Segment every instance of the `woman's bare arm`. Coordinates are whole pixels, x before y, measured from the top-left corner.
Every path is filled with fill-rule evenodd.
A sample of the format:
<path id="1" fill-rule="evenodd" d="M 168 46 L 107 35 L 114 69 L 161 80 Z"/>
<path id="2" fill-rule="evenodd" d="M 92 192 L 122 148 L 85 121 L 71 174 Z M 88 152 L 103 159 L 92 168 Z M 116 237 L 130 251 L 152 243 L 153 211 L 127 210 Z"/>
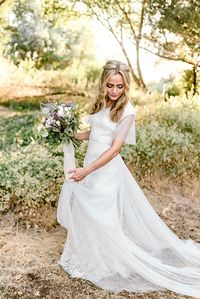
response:
<path id="1" fill-rule="evenodd" d="M 106 164 L 110 161 L 117 155 L 119 154 L 120 150 L 124 143 L 123 141 L 119 140 L 114 140 L 112 146 L 107 150 L 100 155 L 97 160 L 94 161 L 90 164 L 88 166 L 90 170 L 90 172 L 94 171 L 98 169 Z"/>
<path id="2" fill-rule="evenodd" d="M 74 136 L 77 140 L 89 140 L 90 132 L 91 131 L 87 131 L 83 132 L 75 133 Z"/>
<path id="3" fill-rule="evenodd" d="M 72 179 L 75 181 L 79 181 L 81 180 L 90 173 L 98 169 L 103 166 L 114 158 L 119 152 L 124 142 L 120 140 L 114 140 L 112 146 L 107 150 L 100 155 L 97 160 L 94 161 L 90 164 L 82 168 L 76 168 L 67 172 L 73 174 L 70 178 L 71 179 Z"/>
<path id="4" fill-rule="evenodd" d="M 110 148 L 104 152 L 94 161 L 88 165 L 82 168 L 76 168 L 68 172 L 74 174 L 70 178 L 75 180 L 73 181 L 79 181 L 92 172 L 98 169 L 103 166 L 110 161 L 119 153 L 121 148 L 123 145 L 128 132 L 133 121 L 133 119 L 132 115 L 125 117 L 120 124 L 118 128 L 119 128 L 116 132 L 114 139 Z"/>

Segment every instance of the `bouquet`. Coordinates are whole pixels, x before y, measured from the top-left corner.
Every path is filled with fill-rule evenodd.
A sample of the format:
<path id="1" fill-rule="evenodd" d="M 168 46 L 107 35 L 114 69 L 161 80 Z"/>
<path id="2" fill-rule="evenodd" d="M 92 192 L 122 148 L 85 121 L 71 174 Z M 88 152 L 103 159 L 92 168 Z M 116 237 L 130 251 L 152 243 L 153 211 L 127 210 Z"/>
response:
<path id="1" fill-rule="evenodd" d="M 41 104 L 41 110 L 43 114 L 43 118 L 41 123 L 39 124 L 38 129 L 39 135 L 43 142 L 51 146 L 57 146 L 61 144 L 68 144 L 72 143 L 72 145 L 76 148 L 80 146 L 81 142 L 74 137 L 74 133 L 79 129 L 80 125 L 80 120 L 79 113 L 76 106 L 69 102 L 65 104 L 51 103 L 49 102 L 45 104 Z"/>

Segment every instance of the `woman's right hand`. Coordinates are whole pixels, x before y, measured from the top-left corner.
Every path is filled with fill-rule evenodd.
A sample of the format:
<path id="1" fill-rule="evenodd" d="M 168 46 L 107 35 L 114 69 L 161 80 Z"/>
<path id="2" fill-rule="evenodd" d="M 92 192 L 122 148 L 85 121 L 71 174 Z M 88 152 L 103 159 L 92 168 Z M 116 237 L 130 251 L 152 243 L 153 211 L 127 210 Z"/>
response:
<path id="1" fill-rule="evenodd" d="M 85 131 L 87 132 L 74 133 L 74 137 L 78 140 L 89 140 L 90 132 L 91 131 Z"/>
<path id="2" fill-rule="evenodd" d="M 74 138 L 78 140 L 80 140 L 79 137 L 80 139 L 80 134 L 78 133 L 74 133 Z"/>

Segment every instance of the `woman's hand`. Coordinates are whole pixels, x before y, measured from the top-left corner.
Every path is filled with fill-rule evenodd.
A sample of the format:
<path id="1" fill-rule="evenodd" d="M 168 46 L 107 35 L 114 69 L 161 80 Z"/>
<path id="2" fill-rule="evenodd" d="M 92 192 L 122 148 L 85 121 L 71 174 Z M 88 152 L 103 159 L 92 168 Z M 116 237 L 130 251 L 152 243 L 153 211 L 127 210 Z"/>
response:
<path id="1" fill-rule="evenodd" d="M 91 171 L 90 167 L 82 167 L 84 168 L 80 167 L 82 168 L 76 168 L 69 171 L 68 170 L 69 175 L 70 173 L 73 174 L 73 175 L 68 178 L 71 179 L 75 181 L 76 182 L 83 180 Z"/>
<path id="2" fill-rule="evenodd" d="M 110 148 L 104 152 L 103 153 L 99 158 L 90 164 L 85 167 L 81 168 L 76 168 L 69 171 L 67 172 L 70 174 L 74 174 L 68 179 L 71 179 L 75 181 L 76 182 L 80 181 L 86 177 L 89 173 L 98 169 L 103 166 L 115 157 L 119 152 L 123 144 L 123 141 L 119 140 L 114 140 L 112 144 L 111 148 Z"/>
<path id="3" fill-rule="evenodd" d="M 91 131 L 86 131 L 84 132 L 74 133 L 74 138 L 78 140 L 89 140 L 90 132 Z"/>

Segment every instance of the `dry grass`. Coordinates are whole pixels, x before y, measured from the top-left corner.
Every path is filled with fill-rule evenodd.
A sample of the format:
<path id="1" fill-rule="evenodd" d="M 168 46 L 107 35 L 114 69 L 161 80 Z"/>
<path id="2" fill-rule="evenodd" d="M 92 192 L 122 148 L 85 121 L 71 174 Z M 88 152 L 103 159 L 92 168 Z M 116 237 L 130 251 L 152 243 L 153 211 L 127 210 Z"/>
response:
<path id="1" fill-rule="evenodd" d="M 23 227 L 17 225 L 13 226 L 12 213 L 8 218 L 1 223 L 0 242 L 0 249 L 1 253 L 0 264 L 0 295 L 1 299 L 15 298 L 30 299 L 36 298 L 63 299 L 82 299 L 80 298 L 89 299 L 120 299 L 125 298 L 136 299 L 181 299 L 190 297 L 179 295 L 169 291 L 163 292 L 153 292 L 140 295 L 126 292 L 121 292 L 117 294 L 101 289 L 89 282 L 81 279 L 71 278 L 58 264 L 59 259 L 66 237 L 66 230 L 59 226 L 47 231 L 37 228 L 23 229 Z M 193 190 L 191 200 L 182 194 L 189 195 L 189 185 L 184 188 L 174 186 L 168 179 L 164 178 L 155 183 L 152 182 L 151 190 L 144 189 L 151 203 L 162 218 L 177 235 L 182 238 L 191 238 L 200 242 L 200 231 L 199 226 L 200 212 L 197 208 L 198 204 L 197 197 L 199 190 L 196 185 L 196 190 L 190 186 L 190 190 Z M 140 186 L 146 183 L 141 181 Z"/>

